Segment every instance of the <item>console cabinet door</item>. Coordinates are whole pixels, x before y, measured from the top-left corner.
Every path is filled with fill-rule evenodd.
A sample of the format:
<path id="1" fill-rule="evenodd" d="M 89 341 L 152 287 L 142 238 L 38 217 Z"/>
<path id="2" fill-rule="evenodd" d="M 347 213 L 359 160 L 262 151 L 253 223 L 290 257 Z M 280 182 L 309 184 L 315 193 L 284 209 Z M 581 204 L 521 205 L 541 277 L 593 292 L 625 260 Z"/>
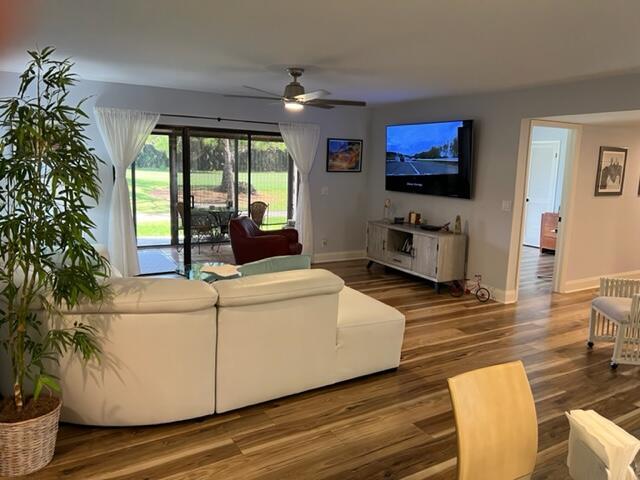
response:
<path id="1" fill-rule="evenodd" d="M 413 240 L 414 256 L 412 264 L 412 270 L 416 272 L 429 277 L 436 278 L 437 274 L 438 244 L 438 238 L 424 235 L 414 235 Z"/>
<path id="2" fill-rule="evenodd" d="M 384 260 L 385 247 L 387 232 L 386 228 L 373 224 L 368 224 L 367 245 L 367 254 L 369 258 Z"/>

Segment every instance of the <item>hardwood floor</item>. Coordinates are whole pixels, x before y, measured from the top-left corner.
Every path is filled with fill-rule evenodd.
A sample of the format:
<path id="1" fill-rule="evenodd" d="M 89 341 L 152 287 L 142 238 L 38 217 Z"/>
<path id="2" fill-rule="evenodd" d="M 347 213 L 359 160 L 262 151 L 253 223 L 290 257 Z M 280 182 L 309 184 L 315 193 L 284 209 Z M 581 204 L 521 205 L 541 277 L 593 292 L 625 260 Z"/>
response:
<path id="1" fill-rule="evenodd" d="M 378 374 L 221 415 L 156 427 L 107 429 L 61 425 L 55 458 L 49 467 L 31 478 L 46 479 L 155 479 L 178 480 L 215 479 L 454 479 L 456 447 L 454 426 L 445 378 L 475 368 L 518 359 L 524 361 L 536 401 L 539 424 L 539 453 L 535 479 L 568 479 L 565 464 L 568 427 L 563 411 L 577 408 L 594 409 L 637 435 L 640 431 L 640 380 L 638 368 L 621 366 L 614 373 L 607 368 L 612 348 L 604 344 L 589 352 L 585 346 L 588 306 L 594 291 L 564 295 L 540 293 L 536 288 L 523 289 L 518 305 L 481 304 L 473 297 L 454 299 L 445 292 L 438 295 L 423 281 L 375 266 L 368 272 L 364 260 L 322 265 L 344 278 L 347 284 L 405 312 L 407 323 L 401 365 L 398 371 Z"/>
<path id="2" fill-rule="evenodd" d="M 553 275 L 555 256 L 549 253 L 541 253 L 539 249 L 534 247 L 524 246 L 522 248 L 520 262 L 520 280 L 519 291 L 521 295 L 537 295 L 550 294 L 552 291 Z"/>

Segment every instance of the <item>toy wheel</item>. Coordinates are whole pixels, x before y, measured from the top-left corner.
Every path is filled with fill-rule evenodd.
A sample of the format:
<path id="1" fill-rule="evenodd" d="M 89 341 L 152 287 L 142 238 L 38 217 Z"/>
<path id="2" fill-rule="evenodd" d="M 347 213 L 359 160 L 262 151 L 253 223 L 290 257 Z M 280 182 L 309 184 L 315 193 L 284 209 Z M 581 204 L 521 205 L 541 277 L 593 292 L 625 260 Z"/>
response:
<path id="1" fill-rule="evenodd" d="M 616 370 L 618 366 L 618 364 L 614 362 L 611 362 L 610 365 L 611 370 Z"/>
<path id="2" fill-rule="evenodd" d="M 595 344 L 591 341 L 588 341 L 587 344 L 588 349 L 593 349 L 594 345 Z"/>
<path id="3" fill-rule="evenodd" d="M 480 287 L 476 292 L 476 297 L 479 301 L 483 303 L 487 302 L 490 298 L 490 294 L 489 290 L 483 287 Z"/>
<path id="4" fill-rule="evenodd" d="M 462 284 L 458 281 L 453 281 L 448 287 L 450 295 L 454 297 L 459 297 L 463 296 L 464 292 L 464 288 Z"/>

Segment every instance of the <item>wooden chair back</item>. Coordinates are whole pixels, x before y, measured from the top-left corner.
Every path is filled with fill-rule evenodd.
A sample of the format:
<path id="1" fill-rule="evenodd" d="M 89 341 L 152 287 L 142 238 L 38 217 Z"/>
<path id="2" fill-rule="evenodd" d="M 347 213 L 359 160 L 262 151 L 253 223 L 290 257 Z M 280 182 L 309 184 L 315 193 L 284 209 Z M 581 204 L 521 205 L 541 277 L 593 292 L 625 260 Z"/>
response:
<path id="1" fill-rule="evenodd" d="M 258 226 L 262 225 L 266 213 L 269 206 L 268 204 L 262 201 L 255 201 L 250 204 L 249 211 L 250 217 Z"/>
<path id="2" fill-rule="evenodd" d="M 184 224 L 184 203 L 182 202 L 177 202 L 176 205 L 176 210 L 178 215 L 179 223 L 179 227 L 177 228 L 183 228 Z"/>
<path id="3" fill-rule="evenodd" d="M 538 435 L 535 405 L 523 364 L 519 361 L 474 370 L 448 379 L 449 387 L 457 431 L 458 457 L 457 464 L 459 480 L 512 480 L 529 478 L 534 469 L 536 460 Z"/>

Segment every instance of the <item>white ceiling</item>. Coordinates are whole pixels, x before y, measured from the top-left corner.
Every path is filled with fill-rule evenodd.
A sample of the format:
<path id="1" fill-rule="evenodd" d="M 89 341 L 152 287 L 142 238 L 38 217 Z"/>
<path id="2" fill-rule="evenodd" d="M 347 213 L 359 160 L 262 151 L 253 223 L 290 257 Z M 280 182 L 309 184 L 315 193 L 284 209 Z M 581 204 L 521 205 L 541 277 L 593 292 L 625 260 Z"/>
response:
<path id="1" fill-rule="evenodd" d="M 62 55 L 73 56 L 82 78 L 223 93 L 244 93 L 243 84 L 280 92 L 288 79 L 282 68 L 287 65 L 309 66 L 302 82 L 308 90 L 324 87 L 337 98 L 360 99 L 375 103 L 521 87 L 606 75 L 640 71 L 640 1 L 625 0 L 225 0 L 0 0 L 11 9 L 0 16 L 0 27 L 5 27 L 0 37 L 0 70 L 21 71 L 25 61 L 24 49 L 54 44 Z"/>

